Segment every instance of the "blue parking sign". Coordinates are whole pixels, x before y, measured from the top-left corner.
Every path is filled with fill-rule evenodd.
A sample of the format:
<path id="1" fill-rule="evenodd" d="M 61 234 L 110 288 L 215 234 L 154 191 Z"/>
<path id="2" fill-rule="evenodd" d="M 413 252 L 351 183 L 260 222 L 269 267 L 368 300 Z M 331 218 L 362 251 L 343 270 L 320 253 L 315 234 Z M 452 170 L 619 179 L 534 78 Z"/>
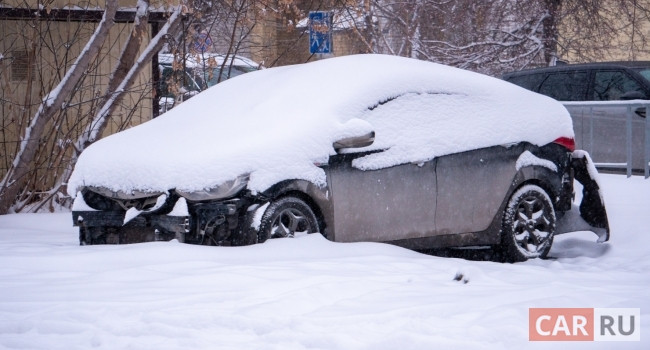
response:
<path id="1" fill-rule="evenodd" d="M 311 55 L 315 53 L 322 54 L 332 53 L 332 13 L 323 11 L 309 12 L 309 31 L 310 51 Z"/>
<path id="2" fill-rule="evenodd" d="M 205 33 L 201 32 L 203 33 L 199 33 L 197 37 L 195 38 L 194 45 L 195 50 L 199 51 L 203 54 L 212 44 L 212 40 L 209 34 Z"/>

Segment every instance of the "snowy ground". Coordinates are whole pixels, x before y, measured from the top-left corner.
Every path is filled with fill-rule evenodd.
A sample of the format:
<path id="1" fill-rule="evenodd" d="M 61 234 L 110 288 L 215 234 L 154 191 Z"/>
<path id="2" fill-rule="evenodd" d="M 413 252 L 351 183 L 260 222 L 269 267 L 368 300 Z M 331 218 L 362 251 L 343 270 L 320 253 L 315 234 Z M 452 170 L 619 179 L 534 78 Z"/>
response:
<path id="1" fill-rule="evenodd" d="M 270 241 L 264 244 L 246 247 L 199 247 L 171 242 L 116 246 L 78 246 L 76 233 L 69 214 L 29 214 L 0 216 L 0 349 L 429 349 L 512 349 L 519 348 L 650 349 L 650 180 L 613 175 L 601 176 L 612 228 L 611 242 L 595 244 L 596 236 L 585 231 L 558 236 L 549 260 L 507 264 L 430 256 L 388 245 L 369 243 L 332 243 L 317 235 Z M 641 342 L 535 343 L 528 342 L 528 309 L 532 307 L 618 307 L 641 308 Z M 453 280 L 459 272 L 467 282 Z"/>

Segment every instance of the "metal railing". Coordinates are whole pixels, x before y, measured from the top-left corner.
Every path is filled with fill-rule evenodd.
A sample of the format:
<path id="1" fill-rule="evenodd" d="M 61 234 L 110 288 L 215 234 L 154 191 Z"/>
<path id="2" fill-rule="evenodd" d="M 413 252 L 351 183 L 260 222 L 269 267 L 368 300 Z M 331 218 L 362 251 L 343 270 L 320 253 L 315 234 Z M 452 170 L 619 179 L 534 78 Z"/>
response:
<path id="1" fill-rule="evenodd" d="M 584 149 L 591 153 L 589 148 L 593 148 L 594 142 L 607 142 L 607 140 L 594 140 L 594 127 L 595 113 L 594 109 L 602 111 L 625 108 L 626 112 L 625 121 L 625 163 L 613 163 L 599 162 L 597 154 L 594 162 L 598 168 L 624 168 L 628 177 L 632 177 L 633 167 L 633 159 L 636 157 L 643 157 L 643 167 L 644 175 L 647 180 L 650 176 L 650 121 L 648 121 L 650 102 L 637 101 L 614 101 L 592 102 L 561 102 L 570 110 L 580 108 L 582 118 L 586 117 L 587 123 L 582 123 L 582 131 L 583 143 L 589 143 L 590 147 Z M 644 136 L 643 144 L 635 146 L 633 142 L 633 118 L 637 118 L 634 113 L 641 113 L 645 112 L 643 119 L 643 129 L 640 134 Z M 577 118 L 574 111 L 571 118 Z M 587 132 L 583 132 L 586 126 Z M 580 132 L 576 129 L 576 133 Z"/>

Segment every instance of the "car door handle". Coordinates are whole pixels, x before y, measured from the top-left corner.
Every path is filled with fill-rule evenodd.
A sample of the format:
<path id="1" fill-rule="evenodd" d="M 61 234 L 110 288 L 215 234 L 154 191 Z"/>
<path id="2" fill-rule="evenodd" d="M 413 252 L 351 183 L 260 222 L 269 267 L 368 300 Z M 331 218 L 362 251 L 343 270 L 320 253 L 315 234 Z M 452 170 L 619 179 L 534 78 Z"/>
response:
<path id="1" fill-rule="evenodd" d="M 640 108 L 635 109 L 635 114 L 642 118 L 646 118 L 646 108 L 644 107 L 638 107 Z"/>

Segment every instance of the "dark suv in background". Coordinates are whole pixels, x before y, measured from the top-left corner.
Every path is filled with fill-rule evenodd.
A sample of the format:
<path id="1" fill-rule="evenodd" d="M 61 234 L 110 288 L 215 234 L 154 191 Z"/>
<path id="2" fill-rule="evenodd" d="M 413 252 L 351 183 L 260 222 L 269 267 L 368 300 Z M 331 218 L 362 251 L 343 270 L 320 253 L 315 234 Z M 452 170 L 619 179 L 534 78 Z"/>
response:
<path id="1" fill-rule="evenodd" d="M 640 100 L 650 100 L 650 61 L 638 61 L 634 62 L 612 62 L 581 64 L 564 64 L 552 67 L 519 71 L 505 74 L 502 79 L 563 102 L 571 114 L 576 135 L 576 146 L 588 151 L 599 168 L 625 168 L 627 164 L 627 111 L 630 104 L 621 101 Z M 646 161 L 646 117 L 645 108 L 632 105 L 631 132 L 632 170 L 643 171 Z"/>

